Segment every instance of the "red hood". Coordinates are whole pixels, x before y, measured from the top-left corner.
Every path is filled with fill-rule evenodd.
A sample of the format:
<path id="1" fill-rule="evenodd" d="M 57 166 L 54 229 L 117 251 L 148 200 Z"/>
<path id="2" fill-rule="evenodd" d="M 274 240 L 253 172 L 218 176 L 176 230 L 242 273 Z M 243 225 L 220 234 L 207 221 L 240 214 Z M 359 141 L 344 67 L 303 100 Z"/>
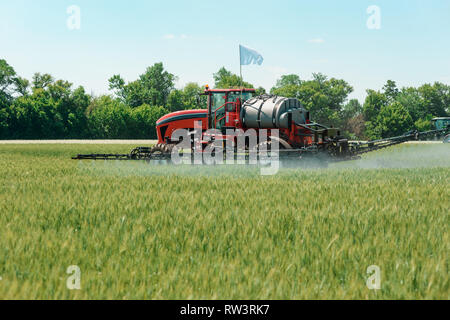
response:
<path id="1" fill-rule="evenodd" d="M 204 117 L 207 117 L 207 109 L 195 109 L 193 110 L 184 110 L 170 113 L 160 118 L 156 123 L 157 126 L 163 122 L 166 122 L 172 118 L 176 119 L 177 118 L 181 116 L 187 117 L 191 114 L 193 117 L 198 117 L 202 115 L 204 115 Z"/>

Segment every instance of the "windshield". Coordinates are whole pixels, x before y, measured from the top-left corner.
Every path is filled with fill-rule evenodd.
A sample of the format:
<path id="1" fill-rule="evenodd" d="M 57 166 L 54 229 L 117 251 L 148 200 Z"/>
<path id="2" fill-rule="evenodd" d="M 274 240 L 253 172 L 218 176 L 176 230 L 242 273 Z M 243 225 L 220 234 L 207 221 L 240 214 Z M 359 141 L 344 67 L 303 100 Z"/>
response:
<path id="1" fill-rule="evenodd" d="M 251 92 L 242 92 L 242 94 L 239 90 L 238 92 L 233 92 L 229 93 L 228 98 L 228 102 L 236 102 L 237 99 L 243 100 L 241 102 L 243 103 L 253 97 L 253 93 Z"/>
<path id="2" fill-rule="evenodd" d="M 436 119 L 435 122 L 436 129 L 439 130 L 443 129 L 450 125 L 450 119 Z"/>
<path id="3" fill-rule="evenodd" d="M 211 108 L 212 112 L 214 112 L 219 108 L 225 104 L 226 96 L 226 94 L 224 93 L 215 93 L 212 95 L 211 104 Z"/>
<path id="4" fill-rule="evenodd" d="M 236 112 L 236 102 L 242 100 L 241 105 L 246 101 L 253 97 L 253 92 L 243 92 L 236 90 L 238 91 L 222 92 L 215 92 L 211 94 L 210 99 L 210 122 L 212 127 L 219 129 L 225 124 L 226 120 L 226 112 Z"/>

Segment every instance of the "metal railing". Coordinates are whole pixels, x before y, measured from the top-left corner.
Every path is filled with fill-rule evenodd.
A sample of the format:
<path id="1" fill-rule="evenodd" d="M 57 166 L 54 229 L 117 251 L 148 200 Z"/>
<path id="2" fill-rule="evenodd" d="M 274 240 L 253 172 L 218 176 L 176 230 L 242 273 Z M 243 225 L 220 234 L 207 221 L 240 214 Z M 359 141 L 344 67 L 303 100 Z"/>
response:
<path id="1" fill-rule="evenodd" d="M 226 116 L 226 109 L 224 116 L 219 119 L 217 119 L 217 111 L 218 111 L 223 108 L 228 104 L 230 104 L 234 105 L 234 109 L 236 112 L 237 108 L 237 103 L 235 102 L 226 102 L 226 103 L 221 106 L 222 107 L 217 108 L 214 112 L 214 129 L 218 128 L 217 127 L 217 122 L 223 120 Z"/>

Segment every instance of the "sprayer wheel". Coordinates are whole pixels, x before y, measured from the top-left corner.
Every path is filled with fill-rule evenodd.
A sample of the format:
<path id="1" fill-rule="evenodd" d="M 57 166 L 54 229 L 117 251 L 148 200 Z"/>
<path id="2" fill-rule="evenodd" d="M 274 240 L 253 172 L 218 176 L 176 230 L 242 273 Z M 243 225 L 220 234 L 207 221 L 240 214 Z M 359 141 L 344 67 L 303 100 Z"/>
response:
<path id="1" fill-rule="evenodd" d="M 150 150 L 151 155 L 161 155 L 170 156 L 173 150 L 176 146 L 177 145 L 171 144 L 157 144 Z"/>

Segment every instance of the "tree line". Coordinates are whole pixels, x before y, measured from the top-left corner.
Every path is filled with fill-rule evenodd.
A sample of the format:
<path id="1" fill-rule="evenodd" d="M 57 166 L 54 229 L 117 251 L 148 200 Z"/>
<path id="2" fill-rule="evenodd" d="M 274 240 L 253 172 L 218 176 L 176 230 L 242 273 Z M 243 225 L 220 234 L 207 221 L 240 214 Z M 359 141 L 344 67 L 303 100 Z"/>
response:
<path id="1" fill-rule="evenodd" d="M 158 119 L 169 112 L 188 109 L 202 108 L 206 106 L 205 96 L 198 96 L 204 89 L 196 83 L 188 83 L 181 89 L 175 89 L 176 76 L 165 70 L 162 63 L 157 63 L 150 67 L 136 80 L 127 83 L 120 75 L 114 75 L 108 80 L 111 94 L 98 96 L 89 95 L 83 87 L 74 88 L 72 84 L 65 80 L 56 80 L 49 74 L 35 73 L 31 80 L 20 77 L 6 61 L 0 59 L 0 139 L 69 139 L 73 138 L 96 139 L 133 139 L 156 139 L 155 124 Z M 353 89 L 345 80 L 333 78 L 317 73 L 309 80 L 303 80 L 296 74 L 283 75 L 269 93 L 299 99 L 310 112 L 314 121 L 327 125 L 341 128 L 345 136 L 354 139 L 375 139 L 398 135 L 416 129 L 421 131 L 431 129 L 431 118 L 441 116 L 450 116 L 450 86 L 437 82 L 416 87 L 408 87 L 398 88 L 394 81 L 388 80 L 381 90 L 367 90 L 367 96 L 362 105 L 357 99 L 347 100 Z M 240 77 L 224 68 L 220 68 L 213 76 L 216 88 L 235 88 L 241 86 Z M 265 93 L 265 89 L 261 87 L 255 89 L 258 95 Z M 244 87 L 255 88 L 251 83 L 243 82 Z"/>

